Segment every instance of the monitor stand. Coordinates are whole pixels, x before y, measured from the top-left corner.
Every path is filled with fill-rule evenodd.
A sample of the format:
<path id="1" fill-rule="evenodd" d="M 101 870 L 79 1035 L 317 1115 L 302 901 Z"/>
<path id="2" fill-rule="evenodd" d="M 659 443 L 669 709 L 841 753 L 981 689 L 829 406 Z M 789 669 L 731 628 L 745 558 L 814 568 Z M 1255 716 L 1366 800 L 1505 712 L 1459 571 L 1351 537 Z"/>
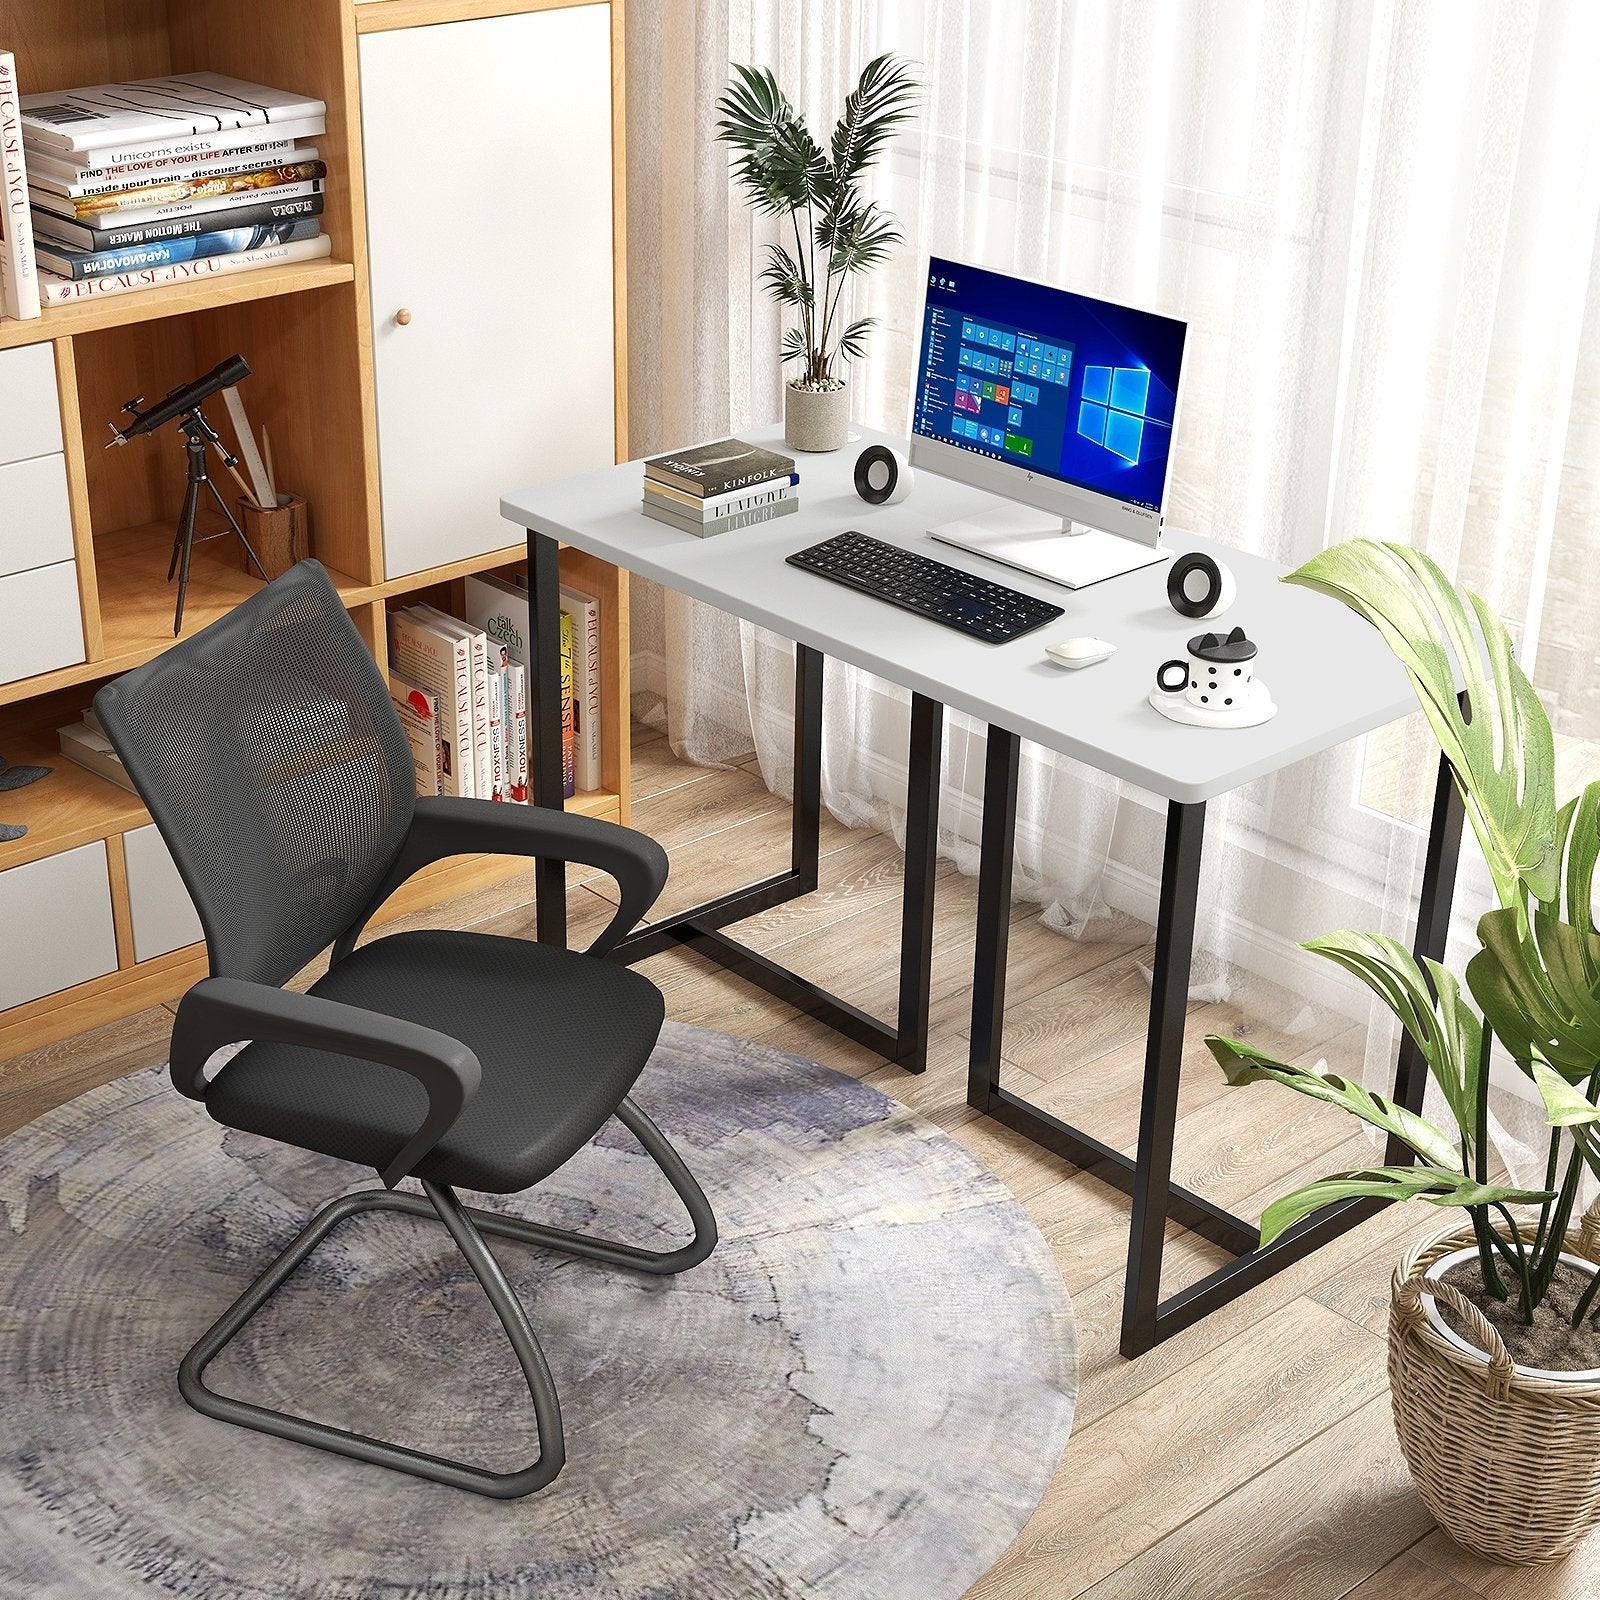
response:
<path id="1" fill-rule="evenodd" d="M 992 510 L 932 527 L 928 533 L 935 539 L 1075 590 L 1166 560 L 1169 552 L 1012 502 L 1000 501 Z"/>

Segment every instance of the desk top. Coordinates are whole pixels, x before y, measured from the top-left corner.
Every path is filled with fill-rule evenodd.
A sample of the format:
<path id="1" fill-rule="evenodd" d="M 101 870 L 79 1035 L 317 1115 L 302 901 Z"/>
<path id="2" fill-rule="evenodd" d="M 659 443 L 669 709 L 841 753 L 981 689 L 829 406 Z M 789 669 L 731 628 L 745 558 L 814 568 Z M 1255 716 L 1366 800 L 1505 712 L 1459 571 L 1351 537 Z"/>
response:
<path id="1" fill-rule="evenodd" d="M 986 492 L 920 472 L 908 499 L 894 506 L 869 507 L 853 492 L 855 456 L 870 442 L 903 443 L 863 428 L 860 439 L 829 455 L 798 454 L 800 511 L 745 529 L 704 539 L 672 529 L 641 514 L 642 464 L 633 462 L 506 494 L 500 504 L 505 518 L 803 643 L 1172 800 L 1201 802 L 1388 723 L 1416 708 L 1409 681 L 1375 630 L 1335 600 L 1277 581 L 1284 567 L 1169 528 L 1164 543 L 1175 554 L 1199 548 L 1226 562 L 1237 580 L 1237 599 L 1226 615 L 1206 623 L 1181 618 L 1166 601 L 1166 561 L 1076 592 L 928 539 L 927 528 L 994 504 Z M 1066 611 L 1057 622 L 996 647 L 786 564 L 786 555 L 851 528 L 1054 602 Z M 1146 701 L 1159 663 L 1183 654 L 1186 640 L 1202 630 L 1241 625 L 1260 648 L 1255 667 L 1280 709 L 1271 721 L 1250 729 L 1201 729 L 1170 723 Z M 1062 669 L 1043 655 L 1046 642 L 1078 635 L 1096 635 L 1118 646 L 1111 659 L 1081 670 Z M 782 450 L 781 428 L 746 433 L 745 437 Z"/>

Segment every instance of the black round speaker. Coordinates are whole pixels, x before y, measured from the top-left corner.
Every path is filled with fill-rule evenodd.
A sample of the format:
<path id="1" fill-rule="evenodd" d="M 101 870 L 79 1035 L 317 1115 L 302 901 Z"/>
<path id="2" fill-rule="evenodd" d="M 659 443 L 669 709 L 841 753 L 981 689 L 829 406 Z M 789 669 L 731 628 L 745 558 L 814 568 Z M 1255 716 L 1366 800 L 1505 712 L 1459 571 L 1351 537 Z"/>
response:
<path id="1" fill-rule="evenodd" d="M 1235 582 L 1228 568 L 1208 555 L 1191 552 L 1177 557 L 1170 563 L 1167 582 L 1168 601 L 1180 615 L 1190 618 L 1202 618 L 1215 615 L 1227 609 L 1235 599 Z"/>
<path id="2" fill-rule="evenodd" d="M 855 465 L 854 482 L 857 493 L 867 504 L 878 505 L 897 503 L 909 493 L 914 475 L 904 455 L 883 445 L 871 445 L 861 452 Z"/>

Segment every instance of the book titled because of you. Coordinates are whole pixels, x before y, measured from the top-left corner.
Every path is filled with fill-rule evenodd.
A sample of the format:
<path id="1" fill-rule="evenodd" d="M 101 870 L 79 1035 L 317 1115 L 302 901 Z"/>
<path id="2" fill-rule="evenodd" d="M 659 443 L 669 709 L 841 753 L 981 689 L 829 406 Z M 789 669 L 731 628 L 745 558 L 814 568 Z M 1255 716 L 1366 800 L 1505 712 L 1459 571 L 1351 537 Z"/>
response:
<path id="1" fill-rule="evenodd" d="M 42 276 L 38 293 L 46 305 L 68 304 L 79 300 L 120 294 L 217 275 L 314 260 L 331 255 L 331 238 L 324 233 L 312 238 L 272 244 L 234 254 L 216 255 L 78 280 L 50 275 Z"/>

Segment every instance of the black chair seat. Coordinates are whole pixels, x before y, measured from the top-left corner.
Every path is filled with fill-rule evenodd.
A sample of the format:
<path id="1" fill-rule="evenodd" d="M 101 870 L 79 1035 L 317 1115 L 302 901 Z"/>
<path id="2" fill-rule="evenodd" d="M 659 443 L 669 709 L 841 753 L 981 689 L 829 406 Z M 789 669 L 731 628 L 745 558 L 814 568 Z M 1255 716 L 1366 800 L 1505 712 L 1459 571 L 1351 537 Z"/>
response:
<path id="1" fill-rule="evenodd" d="M 356 950 L 311 987 L 318 996 L 423 1024 L 460 1040 L 477 1054 L 482 1072 L 480 1087 L 458 1119 L 414 1170 L 420 1179 L 487 1192 L 520 1192 L 551 1173 L 594 1136 L 635 1082 L 655 1045 L 665 1015 L 662 995 L 647 979 L 607 961 L 528 941 L 459 931 L 419 931 L 384 937 Z M 416 1131 L 427 1113 L 427 1094 L 416 1080 L 393 1068 L 347 1056 L 265 1041 L 250 1044 L 216 1076 L 204 1101 L 219 1123 L 381 1170 Z"/>

